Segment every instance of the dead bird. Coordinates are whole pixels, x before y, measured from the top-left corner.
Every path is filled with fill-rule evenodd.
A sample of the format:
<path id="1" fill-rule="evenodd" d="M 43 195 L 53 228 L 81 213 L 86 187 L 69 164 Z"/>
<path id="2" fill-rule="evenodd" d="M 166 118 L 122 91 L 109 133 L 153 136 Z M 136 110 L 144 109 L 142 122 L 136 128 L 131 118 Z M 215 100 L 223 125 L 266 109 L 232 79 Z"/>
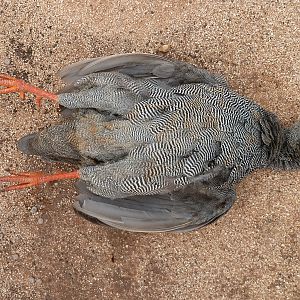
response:
<path id="1" fill-rule="evenodd" d="M 64 106 L 61 123 L 24 137 L 18 143 L 19 149 L 27 154 L 38 155 L 48 161 L 68 162 L 78 167 L 75 171 L 48 175 L 40 172 L 22 173 L 1 177 L 0 182 L 13 182 L 17 184 L 5 187 L 6 191 L 25 188 L 51 181 L 74 178 L 79 179 L 79 194 L 74 205 L 75 209 L 106 224 L 123 230 L 147 232 L 184 231 L 196 229 L 212 222 L 228 211 L 236 199 L 235 186 L 242 178 L 258 168 L 272 168 L 285 170 L 300 169 L 300 121 L 288 128 L 283 127 L 276 116 L 248 99 L 231 90 L 223 78 L 187 63 L 147 54 L 123 54 L 100 58 L 88 59 L 68 66 L 61 71 L 60 76 L 66 83 L 66 87 L 57 95 L 32 86 L 21 80 L 2 74 L 0 78 L 1 94 L 18 92 L 23 99 L 26 92 L 35 93 L 38 106 L 43 97 Z"/>

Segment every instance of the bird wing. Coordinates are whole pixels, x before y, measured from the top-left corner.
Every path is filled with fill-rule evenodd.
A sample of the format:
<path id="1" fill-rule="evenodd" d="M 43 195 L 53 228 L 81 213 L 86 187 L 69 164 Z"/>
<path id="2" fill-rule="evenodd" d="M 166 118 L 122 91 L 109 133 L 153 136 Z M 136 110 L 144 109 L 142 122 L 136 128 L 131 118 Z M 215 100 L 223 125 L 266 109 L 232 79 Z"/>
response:
<path id="1" fill-rule="evenodd" d="M 94 194 L 87 190 L 85 185 L 82 181 L 79 185 L 79 195 L 73 207 L 78 211 L 88 216 L 95 218 L 104 223 L 113 227 L 124 230 L 142 232 L 154 232 L 177 231 L 179 232 L 193 230 L 206 225 L 212 222 L 229 210 L 235 199 L 235 192 L 231 189 L 208 188 L 198 183 L 192 183 L 184 187 L 180 190 L 161 195 L 153 195 L 133 196 L 125 198 L 111 199 Z"/>
<path id="2" fill-rule="evenodd" d="M 168 85 L 172 86 L 176 86 L 180 84 L 191 83 L 197 83 L 219 84 L 226 85 L 225 80 L 220 76 L 212 74 L 205 70 L 184 62 L 168 59 L 164 57 L 150 54 L 120 54 L 99 58 L 94 58 L 81 61 L 67 66 L 61 70 L 59 74 L 61 77 L 67 84 L 72 86 L 77 80 L 89 74 L 100 72 L 119 72 L 130 76 L 134 78 L 144 78 L 142 79 L 152 78 L 159 79 Z"/>

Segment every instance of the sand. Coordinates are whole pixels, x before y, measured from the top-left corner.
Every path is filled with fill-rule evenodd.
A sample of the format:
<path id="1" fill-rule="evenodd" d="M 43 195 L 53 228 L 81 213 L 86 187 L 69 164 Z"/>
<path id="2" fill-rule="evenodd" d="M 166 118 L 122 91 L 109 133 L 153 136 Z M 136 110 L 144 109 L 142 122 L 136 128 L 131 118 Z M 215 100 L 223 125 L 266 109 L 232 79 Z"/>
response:
<path id="1" fill-rule="evenodd" d="M 215 223 L 195 232 L 183 234 L 140 234 L 123 232 L 89 222 L 73 212 L 72 204 L 76 191 L 73 182 L 63 182 L 16 192 L 1 192 L 0 197 L 0 299 L 202 299 L 300 299 L 299 281 L 299 217 L 300 179 L 299 172 L 281 172 L 261 169 L 245 179 L 238 187 L 238 199 L 233 208 Z M 0 8 L 0 71 L 20 77 L 35 85 L 57 92 L 63 85 L 56 73 L 65 65 L 86 58 L 129 52 L 157 53 L 158 49 L 168 51 L 163 55 L 184 60 L 224 75 L 232 88 L 277 114 L 285 125 L 290 125 L 298 118 L 300 111 L 300 59 L 300 1 L 211 1 L 207 0 L 173 1 L 88 1 L 66 1 L 2 0 Z M 46 102 L 41 110 L 36 109 L 31 95 L 24 102 L 15 94 L 0 96 L 0 174 L 6 175 L 10 171 L 42 170 L 49 172 L 72 168 L 63 165 L 46 163 L 37 158 L 21 154 L 16 147 L 16 140 L 24 135 L 58 121 L 57 107 Z"/>

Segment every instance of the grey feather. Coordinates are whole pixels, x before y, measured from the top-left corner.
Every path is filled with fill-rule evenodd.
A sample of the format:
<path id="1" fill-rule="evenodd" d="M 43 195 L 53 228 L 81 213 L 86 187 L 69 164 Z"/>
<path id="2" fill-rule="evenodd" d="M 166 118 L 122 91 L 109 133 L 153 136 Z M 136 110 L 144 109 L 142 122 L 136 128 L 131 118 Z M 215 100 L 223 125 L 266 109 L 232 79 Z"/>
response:
<path id="1" fill-rule="evenodd" d="M 212 222 L 222 215 L 226 213 L 232 205 L 235 199 L 235 193 L 231 190 L 223 190 L 223 191 L 205 188 L 202 183 L 192 183 L 181 189 L 168 194 L 137 196 L 115 199 L 106 198 L 92 193 L 82 184 L 78 186 L 79 190 L 79 195 L 73 207 L 80 212 L 96 219 L 106 224 L 123 230 L 144 232 L 187 231 L 197 229 L 206 225 Z"/>
<path id="2" fill-rule="evenodd" d="M 148 54 L 120 54 L 102 58 L 89 59 L 70 65 L 61 70 L 59 74 L 61 77 L 68 85 L 63 91 L 67 91 L 71 90 L 75 83 L 83 77 L 93 73 L 106 72 L 118 72 L 122 74 L 128 75 L 134 78 L 143 79 L 155 78 L 160 80 L 171 86 L 175 86 L 179 84 L 192 83 L 205 83 L 226 85 L 226 81 L 220 76 L 212 74 L 203 69 L 200 69 L 190 64 L 169 59 L 160 56 Z"/>
<path id="3" fill-rule="evenodd" d="M 164 78 L 171 76 L 174 71 L 174 65 L 165 58 L 149 54 L 120 54 L 107 57 L 84 60 L 84 61 L 70 65 L 61 70 L 59 74 L 64 81 L 69 84 L 89 74 L 100 72 L 108 72 L 117 71 L 124 74 L 127 74 L 138 77 L 143 76 L 151 76 L 155 75 Z"/>
<path id="4" fill-rule="evenodd" d="M 66 91 L 58 95 L 59 104 L 66 108 L 62 122 L 21 139 L 19 143 L 19 149 L 28 154 L 41 155 L 45 160 L 70 162 L 78 166 L 80 177 L 84 184 L 79 187 L 79 195 L 74 207 L 79 211 L 117 228 L 134 231 L 182 231 L 195 229 L 211 222 L 226 212 L 232 205 L 235 199 L 235 185 L 244 177 L 259 168 L 300 169 L 300 126 L 298 122 L 289 128 L 284 128 L 275 115 L 265 110 L 255 103 L 231 90 L 222 79 L 190 64 L 147 54 L 124 54 L 105 58 L 91 59 L 71 65 L 61 72 L 61 76 L 68 84 Z"/>

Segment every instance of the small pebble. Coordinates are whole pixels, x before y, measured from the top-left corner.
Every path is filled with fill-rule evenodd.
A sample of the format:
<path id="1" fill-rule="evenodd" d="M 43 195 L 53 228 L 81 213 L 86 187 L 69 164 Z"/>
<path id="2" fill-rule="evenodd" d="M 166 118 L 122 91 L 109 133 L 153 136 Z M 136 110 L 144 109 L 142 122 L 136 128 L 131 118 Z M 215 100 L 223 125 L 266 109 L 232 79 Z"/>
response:
<path id="1" fill-rule="evenodd" d="M 30 284 L 34 284 L 35 282 L 35 278 L 31 276 L 29 278 L 29 282 Z"/>
<path id="2" fill-rule="evenodd" d="M 166 53 L 170 50 L 170 45 L 164 44 L 165 45 L 161 45 L 158 50 L 159 52 Z"/>
<path id="3" fill-rule="evenodd" d="M 19 255 L 17 254 L 13 254 L 12 257 L 13 260 L 17 260 L 19 257 Z"/>
<path id="4" fill-rule="evenodd" d="M 45 221 L 41 218 L 39 218 L 37 222 L 39 225 L 43 224 L 44 222 Z"/>
<path id="5" fill-rule="evenodd" d="M 3 64 L 6 65 L 10 65 L 11 62 L 9 58 L 6 58 L 3 60 Z"/>
<path id="6" fill-rule="evenodd" d="M 36 284 L 40 285 L 42 282 L 42 280 L 38 278 L 36 280 Z"/>
<path id="7" fill-rule="evenodd" d="M 38 210 L 36 206 L 33 206 L 30 211 L 32 214 L 38 213 L 37 212 Z"/>

